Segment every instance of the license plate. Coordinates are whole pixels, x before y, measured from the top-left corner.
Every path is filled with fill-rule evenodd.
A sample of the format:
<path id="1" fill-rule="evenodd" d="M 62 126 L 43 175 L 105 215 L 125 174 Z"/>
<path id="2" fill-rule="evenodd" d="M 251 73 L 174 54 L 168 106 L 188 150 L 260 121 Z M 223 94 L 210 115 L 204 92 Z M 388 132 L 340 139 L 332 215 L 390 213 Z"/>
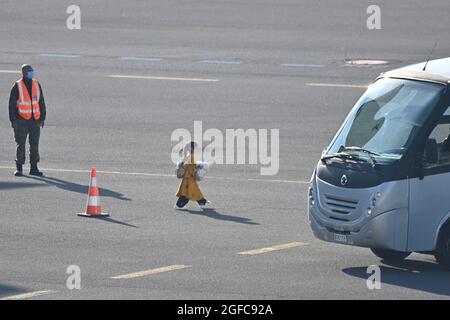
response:
<path id="1" fill-rule="evenodd" d="M 337 242 L 343 243 L 347 243 L 347 237 L 346 235 L 338 234 L 334 234 L 334 240 Z"/>

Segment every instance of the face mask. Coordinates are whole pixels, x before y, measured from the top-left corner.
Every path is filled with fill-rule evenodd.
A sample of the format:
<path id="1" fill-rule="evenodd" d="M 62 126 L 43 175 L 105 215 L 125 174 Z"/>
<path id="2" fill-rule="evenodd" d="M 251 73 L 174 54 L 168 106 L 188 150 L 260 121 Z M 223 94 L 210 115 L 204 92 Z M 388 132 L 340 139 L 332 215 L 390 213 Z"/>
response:
<path id="1" fill-rule="evenodd" d="M 30 71 L 26 72 L 26 77 L 29 79 L 33 79 L 33 75 L 34 75 L 33 71 Z"/>

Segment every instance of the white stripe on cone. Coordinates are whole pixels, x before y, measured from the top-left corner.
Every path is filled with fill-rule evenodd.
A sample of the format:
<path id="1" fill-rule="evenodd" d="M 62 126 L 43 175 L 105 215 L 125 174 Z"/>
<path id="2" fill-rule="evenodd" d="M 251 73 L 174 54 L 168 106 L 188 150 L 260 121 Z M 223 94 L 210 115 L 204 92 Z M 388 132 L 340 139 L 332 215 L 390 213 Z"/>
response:
<path id="1" fill-rule="evenodd" d="M 100 205 L 100 201 L 98 196 L 89 196 L 88 201 L 88 205 L 91 206 L 98 206 Z"/>

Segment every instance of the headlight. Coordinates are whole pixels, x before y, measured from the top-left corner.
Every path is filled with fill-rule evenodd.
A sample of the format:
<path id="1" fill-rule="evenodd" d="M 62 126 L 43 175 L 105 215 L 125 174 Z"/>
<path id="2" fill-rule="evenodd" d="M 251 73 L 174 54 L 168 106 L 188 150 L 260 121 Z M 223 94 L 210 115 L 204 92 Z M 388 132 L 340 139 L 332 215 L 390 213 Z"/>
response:
<path id="1" fill-rule="evenodd" d="M 315 204 L 314 197 L 314 192 L 312 186 L 312 181 L 311 181 L 309 186 L 308 189 L 308 197 L 310 205 L 314 205 Z"/>
<path id="2" fill-rule="evenodd" d="M 371 197 L 369 205 L 367 209 L 367 214 L 370 215 L 373 213 L 373 209 L 376 207 L 379 200 L 382 196 L 381 192 L 377 192 Z"/>

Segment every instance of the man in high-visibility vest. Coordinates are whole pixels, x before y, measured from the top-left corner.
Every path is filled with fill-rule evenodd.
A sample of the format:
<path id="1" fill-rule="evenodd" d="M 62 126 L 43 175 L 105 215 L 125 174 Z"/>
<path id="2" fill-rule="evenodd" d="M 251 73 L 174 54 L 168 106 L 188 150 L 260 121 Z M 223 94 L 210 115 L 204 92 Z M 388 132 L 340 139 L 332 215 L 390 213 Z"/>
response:
<path id="1" fill-rule="evenodd" d="M 30 148 L 29 152 L 30 160 L 30 175 L 39 176 L 43 176 L 43 173 L 39 171 L 37 164 L 40 160 L 39 151 L 40 128 L 43 128 L 46 116 L 46 108 L 42 89 L 38 81 L 33 77 L 34 73 L 33 68 L 27 64 L 22 65 L 22 73 L 23 77 L 15 82 L 10 94 L 9 107 L 9 114 L 11 125 L 14 130 L 14 134 L 16 145 L 16 167 L 15 176 L 23 176 L 23 165 L 25 162 L 25 147 L 27 136 L 29 137 L 29 142 Z"/>

